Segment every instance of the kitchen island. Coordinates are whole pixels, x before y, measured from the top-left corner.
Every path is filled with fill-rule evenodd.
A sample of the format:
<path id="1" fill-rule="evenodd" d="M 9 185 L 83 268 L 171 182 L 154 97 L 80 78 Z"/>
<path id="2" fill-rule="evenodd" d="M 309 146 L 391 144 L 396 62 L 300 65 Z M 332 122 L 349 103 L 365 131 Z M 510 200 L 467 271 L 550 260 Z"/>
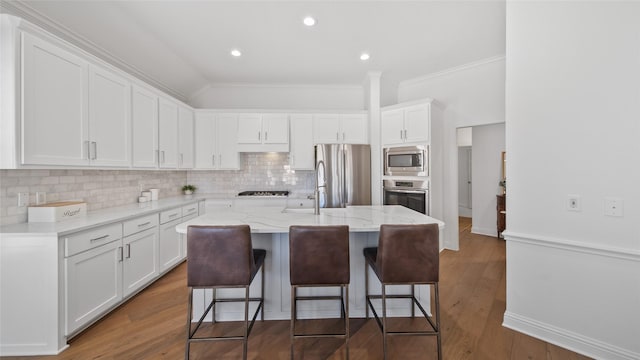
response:
<path id="1" fill-rule="evenodd" d="M 279 207 L 240 208 L 212 211 L 177 226 L 176 230 L 180 233 L 185 234 L 189 225 L 236 225 L 245 224 L 251 227 L 253 247 L 267 250 L 267 257 L 265 261 L 265 320 L 290 319 L 290 294 L 288 237 L 289 225 L 348 225 L 350 233 L 350 258 L 351 278 L 349 296 L 350 317 L 365 317 L 364 275 L 365 265 L 362 249 L 377 246 L 379 227 L 383 224 L 422 224 L 437 223 L 440 228 L 440 246 L 442 250 L 442 238 L 443 222 L 401 206 L 354 206 L 345 208 L 322 208 L 319 215 L 313 215 L 313 209 L 305 208 L 284 209 Z M 339 307 L 337 302 L 325 301 L 305 301 L 298 304 L 299 318 L 326 318 L 339 316 Z M 243 318 L 243 305 L 239 303 L 222 303 L 217 306 L 216 320 L 238 320 Z M 196 290 L 194 294 L 194 318 L 198 320 L 212 296 L 211 290 Z M 390 302 L 388 309 L 389 316 L 407 316 L 411 311 L 407 300 L 396 300 Z M 333 295 L 338 294 L 339 288 L 306 288 L 299 291 L 300 295 Z M 429 292 L 427 286 L 417 286 L 416 293 L 418 300 L 425 306 L 429 306 Z M 219 297 L 238 297 L 238 288 L 217 292 Z M 257 294 L 261 282 L 258 274 L 251 287 L 252 294 Z M 380 281 L 370 271 L 369 279 L 375 292 Z M 390 289 L 390 293 L 405 292 L 408 287 L 399 286 Z"/>

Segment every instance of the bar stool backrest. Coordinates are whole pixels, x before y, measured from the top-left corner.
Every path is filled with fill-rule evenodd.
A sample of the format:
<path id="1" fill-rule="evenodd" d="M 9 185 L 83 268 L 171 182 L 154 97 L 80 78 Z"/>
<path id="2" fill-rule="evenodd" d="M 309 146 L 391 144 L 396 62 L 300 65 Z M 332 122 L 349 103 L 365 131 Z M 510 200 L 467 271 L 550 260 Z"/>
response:
<path id="1" fill-rule="evenodd" d="M 290 281 L 292 285 L 299 285 L 312 284 L 316 285 L 327 284 L 348 284 L 350 280 L 349 251 L 349 229 L 347 225 L 341 226 L 291 226 L 289 233 L 290 265 Z M 307 271 L 299 271 L 303 268 Z"/>
<path id="2" fill-rule="evenodd" d="M 380 281 L 384 283 L 437 283 L 439 278 L 439 229 L 437 224 L 415 224 L 403 225 L 389 224 L 380 226 L 379 242 L 376 261 L 378 265 Z"/>
<path id="3" fill-rule="evenodd" d="M 256 272 L 256 266 L 253 254 L 250 229 L 249 225 L 235 225 L 231 226 L 189 226 L 187 232 L 187 285 L 193 287 L 222 286 L 235 286 L 250 285 L 252 279 Z"/>

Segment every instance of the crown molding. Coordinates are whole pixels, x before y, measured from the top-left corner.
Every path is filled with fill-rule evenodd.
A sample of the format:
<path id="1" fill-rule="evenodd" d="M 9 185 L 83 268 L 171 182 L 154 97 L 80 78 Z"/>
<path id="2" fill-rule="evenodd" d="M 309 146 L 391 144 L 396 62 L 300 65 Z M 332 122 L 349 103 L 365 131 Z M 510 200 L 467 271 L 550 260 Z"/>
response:
<path id="1" fill-rule="evenodd" d="M 506 59 L 505 55 L 499 55 L 469 63 L 430 74 L 415 78 L 402 81 L 399 83 L 399 87 L 409 86 L 431 79 L 470 69 L 477 67 L 495 62 L 502 61 Z"/>
<path id="2" fill-rule="evenodd" d="M 3 1 L 0 1 L 0 12 L 13 15 L 25 20 L 41 28 L 55 36 L 85 51 L 131 75 L 167 94 L 176 98 L 181 101 L 186 102 L 187 96 L 181 92 L 176 90 L 148 75 L 139 69 L 127 63 L 123 60 L 113 55 L 101 47 L 87 39 L 75 33 L 70 29 L 37 11 L 28 5 L 20 1 Z"/>

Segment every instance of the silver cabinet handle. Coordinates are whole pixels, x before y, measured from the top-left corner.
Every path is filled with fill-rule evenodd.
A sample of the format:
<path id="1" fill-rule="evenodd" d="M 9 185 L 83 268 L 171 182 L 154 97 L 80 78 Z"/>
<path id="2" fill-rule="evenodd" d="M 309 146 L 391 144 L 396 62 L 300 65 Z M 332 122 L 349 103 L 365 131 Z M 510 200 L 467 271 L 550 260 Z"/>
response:
<path id="1" fill-rule="evenodd" d="M 265 142 L 268 141 L 268 132 L 265 131 L 265 137 L 264 138 Z"/>
<path id="2" fill-rule="evenodd" d="M 117 252 L 118 250 L 118 262 L 122 262 L 123 260 L 123 247 L 118 247 Z"/>
<path id="3" fill-rule="evenodd" d="M 402 141 L 403 137 L 403 130 L 400 130 L 400 138 Z"/>
<path id="4" fill-rule="evenodd" d="M 215 154 L 212 154 L 212 166 L 215 166 Z"/>
<path id="5" fill-rule="evenodd" d="M 97 142 L 91 142 L 93 149 L 93 157 L 92 155 L 91 160 L 96 160 L 97 158 Z"/>
<path id="6" fill-rule="evenodd" d="M 96 238 L 90 239 L 90 242 L 94 242 L 98 241 L 103 240 L 109 237 L 108 233 L 107 235 L 104 235 Z"/>
<path id="7" fill-rule="evenodd" d="M 180 155 L 180 165 L 182 168 L 184 161 L 184 155 L 182 152 Z"/>
<path id="8" fill-rule="evenodd" d="M 160 161 L 160 150 L 156 150 L 155 153 L 156 160 L 153 162 L 157 162 L 159 165 Z"/>
<path id="9" fill-rule="evenodd" d="M 345 139 L 345 134 L 343 131 L 342 138 L 343 142 Z"/>
<path id="10" fill-rule="evenodd" d="M 87 160 L 90 160 L 91 158 L 91 142 L 89 141 L 85 141 L 85 143 L 87 154 Z"/>
<path id="11" fill-rule="evenodd" d="M 404 133 L 404 138 L 406 141 L 407 137 L 407 131 L 405 128 Z"/>
<path id="12" fill-rule="evenodd" d="M 336 140 L 339 141 L 339 132 L 336 132 Z"/>
<path id="13" fill-rule="evenodd" d="M 147 221 L 147 222 L 139 224 L 136 226 L 141 227 L 146 226 L 150 224 L 151 222 L 152 221 Z"/>
<path id="14" fill-rule="evenodd" d="M 126 244 L 126 258 L 130 258 L 131 256 L 131 248 L 130 244 Z"/>
<path id="15" fill-rule="evenodd" d="M 161 159 L 162 157 L 161 163 L 165 164 L 163 163 L 165 163 L 165 151 L 163 151 L 165 150 L 161 151 Z"/>
<path id="16" fill-rule="evenodd" d="M 179 213 L 175 213 L 170 215 L 169 214 L 169 218 L 172 218 L 177 216 L 178 214 Z"/>
<path id="17" fill-rule="evenodd" d="M 261 141 L 261 133 L 262 132 L 258 131 L 258 140 Z"/>
<path id="18" fill-rule="evenodd" d="M 222 162 L 221 159 L 222 155 L 220 153 L 219 156 L 219 163 L 218 161 L 219 166 L 222 166 Z"/>
<path id="19" fill-rule="evenodd" d="M 192 212 L 196 210 L 196 208 L 191 208 L 186 210 L 188 211 L 186 212 Z"/>

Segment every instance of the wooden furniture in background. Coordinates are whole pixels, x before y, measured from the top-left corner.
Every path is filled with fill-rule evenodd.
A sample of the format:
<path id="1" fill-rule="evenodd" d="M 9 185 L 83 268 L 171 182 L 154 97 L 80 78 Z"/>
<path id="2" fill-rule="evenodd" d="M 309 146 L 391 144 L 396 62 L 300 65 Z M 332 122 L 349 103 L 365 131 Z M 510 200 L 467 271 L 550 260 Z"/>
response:
<path id="1" fill-rule="evenodd" d="M 506 195 L 497 195 L 496 205 L 497 215 L 497 233 L 499 238 L 502 238 L 502 233 L 506 227 Z"/>

